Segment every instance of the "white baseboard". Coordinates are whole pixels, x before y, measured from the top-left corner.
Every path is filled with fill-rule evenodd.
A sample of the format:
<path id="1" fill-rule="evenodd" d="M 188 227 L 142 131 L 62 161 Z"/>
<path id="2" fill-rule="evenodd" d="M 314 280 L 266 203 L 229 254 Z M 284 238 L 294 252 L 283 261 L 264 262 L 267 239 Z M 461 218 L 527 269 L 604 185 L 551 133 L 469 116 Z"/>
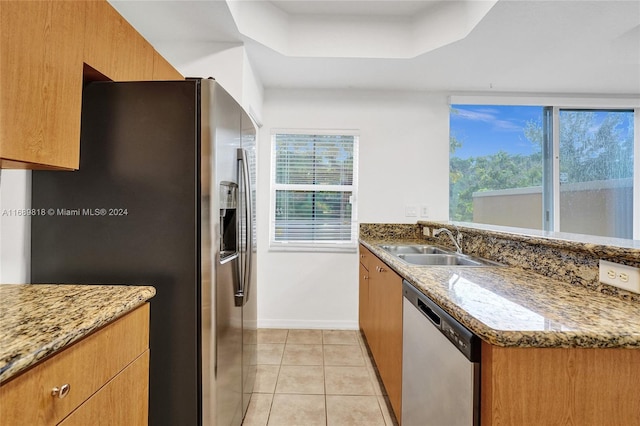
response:
<path id="1" fill-rule="evenodd" d="M 323 329 L 346 330 L 359 330 L 359 325 L 357 321 L 342 321 L 320 320 L 297 320 L 275 319 L 258 319 L 258 328 L 301 329 Z"/>

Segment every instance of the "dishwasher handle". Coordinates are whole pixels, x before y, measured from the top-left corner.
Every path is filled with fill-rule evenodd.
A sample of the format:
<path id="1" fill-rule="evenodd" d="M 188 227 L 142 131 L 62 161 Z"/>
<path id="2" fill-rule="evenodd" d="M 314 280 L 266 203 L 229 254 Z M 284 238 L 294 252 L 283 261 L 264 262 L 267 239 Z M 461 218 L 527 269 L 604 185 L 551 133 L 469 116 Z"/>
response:
<path id="1" fill-rule="evenodd" d="M 417 301 L 417 306 L 422 313 L 433 323 L 436 327 L 441 328 L 441 319 L 439 315 L 435 312 L 421 300 L 419 298 Z"/>

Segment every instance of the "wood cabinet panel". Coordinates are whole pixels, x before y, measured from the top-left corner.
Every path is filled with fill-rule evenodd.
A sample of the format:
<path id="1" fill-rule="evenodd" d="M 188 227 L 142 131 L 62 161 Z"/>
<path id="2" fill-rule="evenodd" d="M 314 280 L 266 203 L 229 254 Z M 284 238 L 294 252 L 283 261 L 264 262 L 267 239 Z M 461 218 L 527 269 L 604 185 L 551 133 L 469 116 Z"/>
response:
<path id="1" fill-rule="evenodd" d="M 402 374 L 402 278 L 368 250 L 360 245 L 359 312 L 360 328 L 364 331 L 367 341 L 397 419 L 401 421 Z"/>
<path id="2" fill-rule="evenodd" d="M 359 250 L 359 260 L 360 258 L 359 266 L 359 326 L 367 339 L 370 337 L 367 335 L 371 333 L 371 328 L 370 324 L 371 320 L 371 308 L 369 300 L 370 295 L 369 284 L 369 280 L 370 278 L 368 269 L 369 261 L 372 255 L 364 246 L 360 245 Z"/>
<path id="3" fill-rule="evenodd" d="M 2 414 L 0 420 L 0 426 L 21 424 L 36 425 L 45 425 L 56 424 L 82 403 L 119 372 L 148 348 L 149 334 L 149 304 L 147 303 L 90 335 L 4 384 L 0 388 L 0 400 L 2 400 Z M 51 395 L 52 389 L 69 383 L 70 391 L 66 397 L 58 398 Z"/>
<path id="4" fill-rule="evenodd" d="M 375 274 L 373 280 L 375 284 L 375 304 L 377 336 L 377 349 L 378 355 L 376 362 L 378 369 L 397 419 L 401 422 L 402 378 L 402 290 L 402 278 L 394 272 L 383 262 L 377 260 L 376 265 L 381 268 L 370 273 Z"/>
<path id="5" fill-rule="evenodd" d="M 156 51 L 154 51 L 153 72 L 152 76 L 153 80 L 184 80 L 184 77 L 163 57 Z"/>
<path id="6" fill-rule="evenodd" d="M 85 2 L 67 1 L 0 1 L 0 88 L 0 159 L 2 167 L 14 168 L 17 162 L 29 165 L 23 168 L 43 168 L 77 169 L 79 165 L 80 112 L 81 106 L 84 36 Z"/>
<path id="7" fill-rule="evenodd" d="M 185 79 L 105 0 L 83 1 L 68 0 L 44 1 L 2 0 L 0 4 L 0 89 L 0 168 L 72 170 L 79 168 L 81 107 L 83 79 L 110 79 L 116 81 L 155 80 L 180 80 Z"/>
<path id="8" fill-rule="evenodd" d="M 370 331 L 370 327 L 369 325 L 371 314 L 370 314 L 369 291 L 369 273 L 361 262 L 359 265 L 359 323 L 360 329 L 365 333 L 365 337 Z"/>
<path id="9" fill-rule="evenodd" d="M 139 426 L 148 425 L 148 397 L 149 351 L 147 350 L 76 410 L 61 422 L 59 426 L 111 426 L 116 425 Z"/>
<path id="10" fill-rule="evenodd" d="M 483 426 L 510 425 L 526 426 L 571 424 L 578 425 L 640 425 L 640 399 L 637 395 L 637 385 L 640 381 L 640 350 L 622 348 L 602 349 L 568 348 L 501 348 L 483 342 L 481 374 L 481 422 Z"/>
<path id="11" fill-rule="evenodd" d="M 359 247 L 359 252 L 360 262 L 368 271 L 370 268 L 370 263 L 373 258 L 376 258 L 365 246 L 361 245 Z"/>
<path id="12" fill-rule="evenodd" d="M 84 45 L 84 61 L 93 68 L 114 81 L 152 80 L 153 76 L 155 50 L 107 1 L 92 1 L 87 3 L 86 20 L 86 37 Z"/>

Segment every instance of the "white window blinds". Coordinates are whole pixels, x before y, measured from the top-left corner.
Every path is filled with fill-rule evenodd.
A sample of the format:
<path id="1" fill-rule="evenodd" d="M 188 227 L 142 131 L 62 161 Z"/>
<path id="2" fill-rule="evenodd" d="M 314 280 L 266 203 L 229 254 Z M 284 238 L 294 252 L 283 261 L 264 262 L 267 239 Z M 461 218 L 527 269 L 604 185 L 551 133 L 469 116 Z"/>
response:
<path id="1" fill-rule="evenodd" d="M 337 249 L 342 248 L 352 248 L 356 246 L 357 232 L 355 217 L 355 198 L 357 189 L 355 167 L 358 137 L 354 135 L 332 134 L 315 134 L 277 133 L 272 136 L 272 198 L 271 247 L 301 247 Z"/>

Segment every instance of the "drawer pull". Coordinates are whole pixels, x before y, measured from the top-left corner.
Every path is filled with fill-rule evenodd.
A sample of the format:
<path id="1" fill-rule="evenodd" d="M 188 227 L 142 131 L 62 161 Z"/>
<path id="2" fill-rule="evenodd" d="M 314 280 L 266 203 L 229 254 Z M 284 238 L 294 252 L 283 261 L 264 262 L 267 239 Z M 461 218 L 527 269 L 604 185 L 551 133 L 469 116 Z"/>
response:
<path id="1" fill-rule="evenodd" d="M 65 397 L 69 394 L 70 390 L 70 385 L 68 384 L 64 384 L 60 387 L 54 387 L 52 390 L 52 396 L 56 397 L 56 396 L 60 399 L 64 398 Z"/>

